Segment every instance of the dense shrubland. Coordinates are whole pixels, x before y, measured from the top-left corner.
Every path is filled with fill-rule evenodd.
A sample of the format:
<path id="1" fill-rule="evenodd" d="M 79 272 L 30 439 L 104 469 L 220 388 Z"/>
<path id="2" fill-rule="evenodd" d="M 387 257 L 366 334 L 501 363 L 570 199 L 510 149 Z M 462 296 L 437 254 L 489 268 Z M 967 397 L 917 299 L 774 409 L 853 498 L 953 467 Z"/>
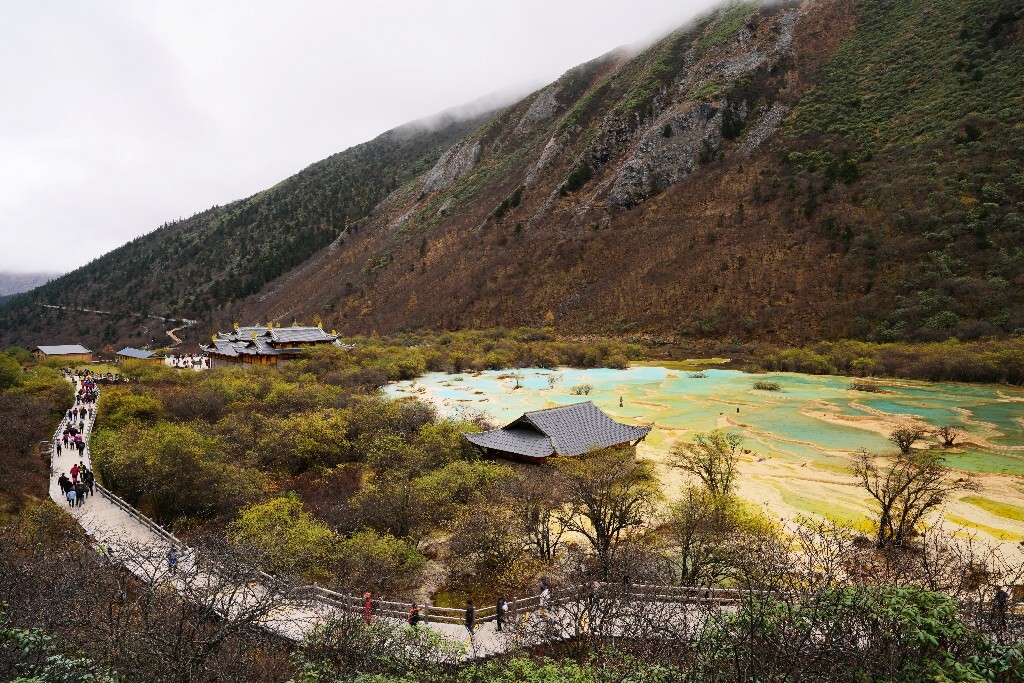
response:
<path id="1" fill-rule="evenodd" d="M 759 363 L 765 370 L 799 372 L 814 374 L 837 374 L 857 376 L 885 376 L 935 381 L 1002 382 L 1017 385 L 1024 384 L 1024 336 L 1009 339 L 962 342 L 953 339 L 939 343 L 879 343 L 851 340 L 818 343 L 802 348 L 777 349 L 765 347 L 755 352 Z"/>
<path id="2" fill-rule="evenodd" d="M 628 449 L 607 451 L 541 468 L 480 461 L 458 434 L 477 425 L 448 423 L 420 403 L 383 400 L 356 378 L 367 372 L 390 377 L 407 357 L 393 343 L 391 355 L 324 350 L 282 367 L 178 373 L 154 366 L 125 366 L 135 382 L 104 391 L 95 455 L 100 473 L 141 507 L 183 531 L 232 571 L 222 590 L 252 579 L 258 569 L 271 570 L 282 583 L 235 622 L 215 619 L 211 604 L 189 604 L 104 562 L 64 513 L 50 503 L 28 509 L 0 532 L 0 600 L 9 606 L 0 627 L 6 671 L 55 681 L 73 674 L 165 681 L 290 679 L 299 683 L 522 680 L 600 682 L 724 681 L 1013 680 L 1023 675 L 1017 622 L 1003 625 L 991 617 L 991 585 L 1019 583 L 1021 568 L 990 549 L 914 525 L 897 546 L 881 547 L 849 529 L 809 520 L 795 530 L 783 530 L 735 497 L 738 439 L 723 433 L 701 435 L 675 449 L 671 462 L 689 476 L 681 490 L 665 490 L 650 465 Z M 553 582 L 556 600 L 547 613 L 518 626 L 524 638 L 565 638 L 585 614 L 593 632 L 546 650 L 548 659 L 524 652 L 493 664 L 460 664 L 458 650 L 431 635 L 349 617 L 325 626 L 287 658 L 285 645 L 252 626 L 282 605 L 288 583 L 313 581 L 392 596 L 472 596 L 482 606 L 499 594 L 534 593 L 539 575 Z M 685 615 L 658 602 L 623 610 L 625 592 L 636 583 L 759 589 L 730 613 L 699 606 Z M 558 604 L 561 589 L 595 579 L 606 581 L 598 600 Z M 896 457 L 865 464 L 870 483 L 904 475 Z M 43 370 L 37 392 L 56 391 L 62 380 Z M 657 634 L 658 638 L 602 636 L 602 625 L 615 622 L 616 633 Z M 906 501 L 880 499 L 877 524 L 885 523 L 885 507 L 907 509 Z M 929 462 L 930 486 L 949 474 L 939 463 Z M 103 619 L 92 612 L 96 604 L 110 605 Z"/>
<path id="3" fill-rule="evenodd" d="M 229 539 L 247 544 L 273 572 L 353 590 L 375 589 L 411 596 L 422 587 L 430 559 L 444 587 L 457 592 L 522 589 L 542 567 L 523 542 L 508 542 L 508 529 L 526 525 L 533 511 L 516 501 L 513 492 L 522 490 L 527 470 L 481 459 L 460 434 L 483 423 L 442 421 L 428 404 L 385 399 L 376 389 L 388 381 L 411 378 L 430 370 L 471 370 L 539 365 L 623 365 L 640 355 L 639 347 L 611 341 L 572 344 L 540 329 L 357 340 L 355 349 L 312 348 L 302 360 L 271 368 L 220 369 L 204 373 L 179 373 L 166 367 L 127 363 L 122 372 L 134 382 L 105 390 L 101 396 L 99 427 L 92 444 L 95 466 L 103 481 L 130 502 L 162 523 L 180 530 L 226 528 Z"/>
<path id="4" fill-rule="evenodd" d="M 4 474 L 0 479 L 0 522 L 34 499 L 46 497 L 47 464 L 38 457 L 38 444 L 51 436 L 60 418 L 73 401 L 73 390 L 56 369 L 32 362 L 28 352 L 20 349 L 11 349 L 0 354 L 0 447 L 0 460 L 3 464 Z"/>

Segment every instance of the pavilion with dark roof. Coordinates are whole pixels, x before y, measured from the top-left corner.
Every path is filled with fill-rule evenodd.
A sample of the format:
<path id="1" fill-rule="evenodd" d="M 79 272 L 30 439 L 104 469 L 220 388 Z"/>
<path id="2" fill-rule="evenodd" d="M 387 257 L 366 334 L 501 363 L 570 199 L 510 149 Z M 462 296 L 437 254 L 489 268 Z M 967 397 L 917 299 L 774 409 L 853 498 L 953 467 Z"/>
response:
<path id="1" fill-rule="evenodd" d="M 465 438 L 489 456 L 504 457 L 526 462 L 540 462 L 551 457 L 575 457 L 597 449 L 629 444 L 634 446 L 645 438 L 651 430 L 651 426 L 639 427 L 616 422 L 590 401 L 528 412 L 503 428 L 482 432 L 463 433 Z"/>
<path id="2" fill-rule="evenodd" d="M 210 358 L 211 366 L 243 363 L 247 364 L 276 365 L 279 361 L 297 358 L 304 348 L 323 345 L 339 345 L 337 333 L 328 334 L 319 326 L 314 327 L 294 326 L 289 327 L 273 326 L 258 326 L 240 327 L 236 326 L 232 332 L 213 335 L 212 344 L 199 346 Z"/>

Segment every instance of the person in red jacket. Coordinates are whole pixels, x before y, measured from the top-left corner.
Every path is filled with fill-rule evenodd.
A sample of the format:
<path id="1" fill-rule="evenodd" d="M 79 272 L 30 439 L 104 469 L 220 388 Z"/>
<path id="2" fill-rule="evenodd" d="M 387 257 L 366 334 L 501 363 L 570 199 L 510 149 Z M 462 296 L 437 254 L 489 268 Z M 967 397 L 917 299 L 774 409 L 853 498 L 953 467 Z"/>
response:
<path id="1" fill-rule="evenodd" d="M 363 596 L 363 607 L 364 619 L 368 625 L 372 620 L 372 612 L 373 602 L 371 592 L 366 592 Z"/>

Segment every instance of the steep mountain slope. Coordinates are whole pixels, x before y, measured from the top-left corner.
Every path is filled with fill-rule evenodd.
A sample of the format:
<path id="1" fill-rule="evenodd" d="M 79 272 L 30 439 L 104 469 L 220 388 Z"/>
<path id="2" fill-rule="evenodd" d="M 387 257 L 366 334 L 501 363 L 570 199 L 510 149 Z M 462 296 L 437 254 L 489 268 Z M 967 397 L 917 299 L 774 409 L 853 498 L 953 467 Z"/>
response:
<path id="1" fill-rule="evenodd" d="M 684 335 L 798 340 L 851 335 L 878 339 L 972 337 L 1024 329 L 1024 172 L 1020 162 L 1024 148 L 1024 4 L 1017 2 L 822 0 L 802 3 L 734 4 L 674 33 L 637 57 L 618 52 L 572 70 L 555 83 L 506 110 L 455 146 L 417 183 L 392 195 L 336 256 L 266 299 L 242 302 L 235 317 L 324 317 L 326 324 L 350 330 L 554 323 L 565 330 L 619 333 L 637 330 Z"/>
<path id="2" fill-rule="evenodd" d="M 295 234 L 293 259 L 267 245 L 267 258 L 295 268 L 259 271 L 195 265 L 193 282 L 204 272 L 220 283 L 200 290 L 174 289 L 185 309 L 200 312 L 214 326 L 236 320 L 323 320 L 325 326 L 350 331 L 553 323 L 564 331 L 800 340 L 852 336 L 880 339 L 969 338 L 1024 330 L 1024 92 L 1024 4 L 1019 0 L 818 0 L 809 2 L 733 3 L 673 33 L 638 55 L 618 50 L 579 67 L 450 142 L 419 174 L 401 174 L 365 219 L 340 227 L 334 208 L 333 231 Z M 279 199 L 264 225 L 304 225 L 293 197 L 300 187 L 324 197 L 322 207 L 338 205 L 310 181 L 273 189 Z M 245 213 L 237 225 L 254 224 L 254 216 Z"/>
<path id="3" fill-rule="evenodd" d="M 211 311 L 257 291 L 323 249 L 327 253 L 344 246 L 346 229 L 354 232 L 386 195 L 430 169 L 447 148 L 494 113 L 472 104 L 427 121 L 410 123 L 312 165 L 264 192 L 159 228 L 66 275 L 0 306 L 0 343 L 41 343 L 59 336 L 95 345 L 126 342 L 167 344 L 168 339 L 148 315 L 208 320 Z M 109 311 L 110 315 L 76 312 L 70 309 Z M 42 308 L 43 304 L 65 306 L 64 310 Z"/>

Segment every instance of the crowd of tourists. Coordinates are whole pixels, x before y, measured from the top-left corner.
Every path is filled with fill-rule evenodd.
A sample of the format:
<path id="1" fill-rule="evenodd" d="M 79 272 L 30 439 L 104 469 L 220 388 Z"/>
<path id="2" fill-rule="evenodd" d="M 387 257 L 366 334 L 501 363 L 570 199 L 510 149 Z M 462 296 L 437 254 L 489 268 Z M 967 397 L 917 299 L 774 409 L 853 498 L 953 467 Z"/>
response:
<path id="1" fill-rule="evenodd" d="M 58 479 L 58 484 L 65 498 L 68 502 L 69 507 L 81 507 L 87 498 L 95 493 L 95 477 L 93 471 L 86 467 L 84 462 L 80 461 L 72 466 L 70 470 L 70 479 L 66 473 L 62 473 Z"/>
<path id="2" fill-rule="evenodd" d="M 95 477 L 93 471 L 85 465 L 84 458 L 87 434 L 94 420 L 99 393 L 97 385 L 98 378 L 88 371 L 65 368 L 61 372 L 67 378 L 76 382 L 75 405 L 65 413 L 59 433 L 54 440 L 53 448 L 54 466 L 58 464 L 59 459 L 66 454 L 70 455 L 72 463 L 70 469 L 62 472 L 58 479 L 58 484 L 64 497 L 68 501 L 69 507 L 80 507 L 95 490 Z M 78 462 L 74 462 L 77 455 Z"/>

